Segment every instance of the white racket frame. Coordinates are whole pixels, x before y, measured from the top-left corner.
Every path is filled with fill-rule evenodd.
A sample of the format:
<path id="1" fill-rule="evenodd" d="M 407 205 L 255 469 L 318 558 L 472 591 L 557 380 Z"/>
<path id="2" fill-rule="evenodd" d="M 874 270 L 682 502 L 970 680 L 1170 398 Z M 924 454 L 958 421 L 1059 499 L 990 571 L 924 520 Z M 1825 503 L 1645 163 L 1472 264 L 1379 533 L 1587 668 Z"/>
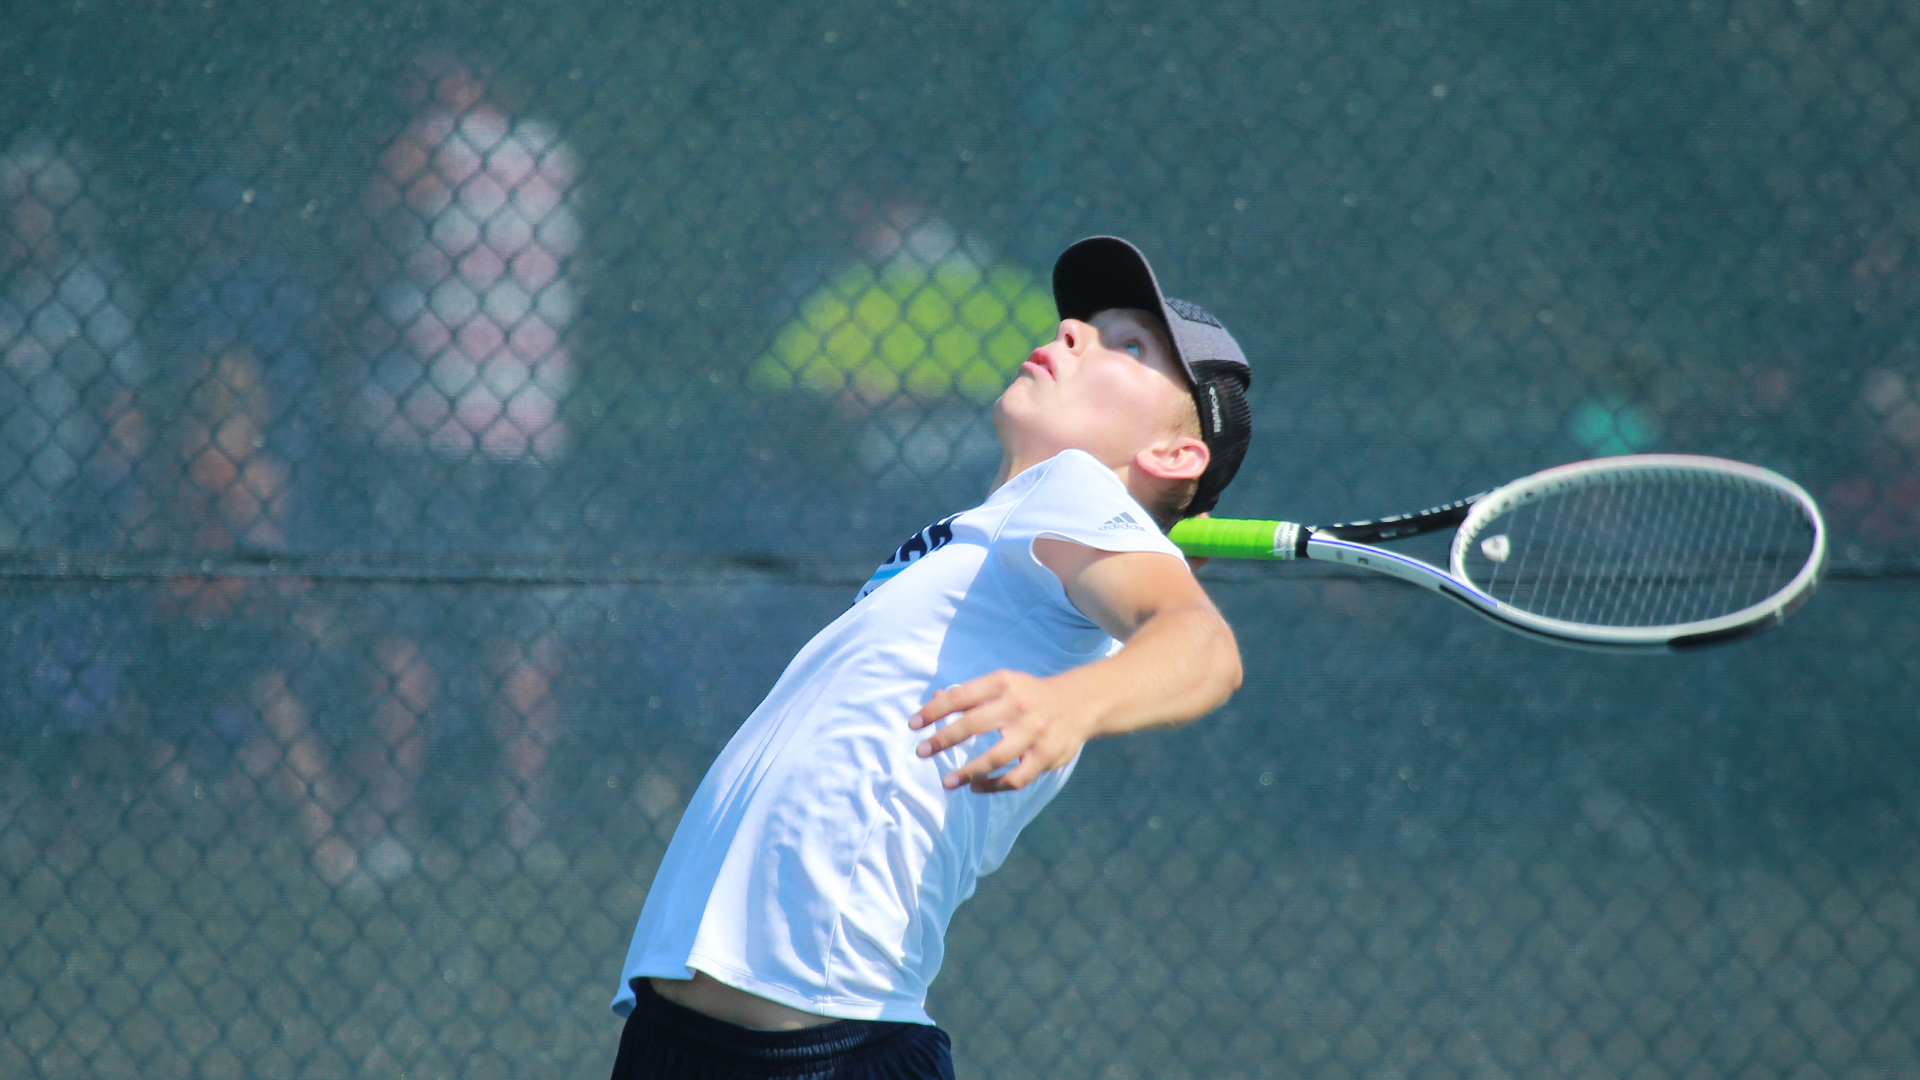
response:
<path id="1" fill-rule="evenodd" d="M 1767 628 L 1785 618 L 1810 596 L 1827 562 L 1827 531 L 1817 504 L 1799 485 L 1772 471 L 1746 463 L 1700 455 L 1657 454 L 1616 456 L 1559 466 L 1516 480 L 1478 499 L 1455 533 L 1447 570 L 1370 544 L 1309 535 L 1304 552 L 1309 559 L 1360 567 L 1420 585 L 1462 602 L 1470 609 L 1510 630 L 1557 644 L 1602 651 L 1680 650 L 1725 641 Z M 1813 543 L 1806 563 L 1788 584 L 1761 602 L 1717 618 L 1655 627 L 1606 627 L 1569 622 L 1532 614 L 1495 599 L 1471 582 L 1465 570 L 1465 557 L 1487 523 L 1513 507 L 1554 494 L 1600 482 L 1606 475 L 1624 471 L 1677 474 L 1702 473 L 1761 484 L 1797 502 L 1813 525 Z M 1293 554 L 1298 532 L 1282 528 L 1276 533 L 1275 554 L 1285 559 Z"/>

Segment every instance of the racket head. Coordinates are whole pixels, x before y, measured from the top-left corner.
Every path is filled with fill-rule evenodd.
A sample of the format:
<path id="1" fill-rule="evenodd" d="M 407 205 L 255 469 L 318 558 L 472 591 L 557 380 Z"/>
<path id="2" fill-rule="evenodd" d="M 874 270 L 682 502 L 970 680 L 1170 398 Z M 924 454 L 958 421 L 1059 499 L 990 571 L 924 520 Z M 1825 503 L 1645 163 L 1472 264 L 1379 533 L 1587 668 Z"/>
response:
<path id="1" fill-rule="evenodd" d="M 1827 559 L 1826 529 L 1817 505 L 1803 489 L 1784 477 L 1756 465 L 1697 455 L 1628 455 L 1564 465 L 1517 480 L 1480 498 L 1457 531 L 1450 553 L 1450 573 L 1498 603 L 1500 617 L 1541 636 L 1601 649 L 1690 648 L 1734 639 L 1775 625 L 1805 601 L 1819 581 Z"/>

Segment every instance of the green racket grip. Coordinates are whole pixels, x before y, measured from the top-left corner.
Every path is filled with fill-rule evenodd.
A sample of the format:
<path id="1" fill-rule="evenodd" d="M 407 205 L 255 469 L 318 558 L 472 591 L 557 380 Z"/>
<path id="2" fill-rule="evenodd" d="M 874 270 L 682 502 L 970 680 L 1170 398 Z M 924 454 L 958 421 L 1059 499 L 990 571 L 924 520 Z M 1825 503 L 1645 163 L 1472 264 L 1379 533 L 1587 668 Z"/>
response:
<path id="1" fill-rule="evenodd" d="M 1201 558 L 1289 559 L 1295 558 L 1294 543 L 1300 527 L 1291 523 L 1274 521 L 1204 518 L 1189 518 L 1176 523 L 1168 536 L 1188 557 Z"/>

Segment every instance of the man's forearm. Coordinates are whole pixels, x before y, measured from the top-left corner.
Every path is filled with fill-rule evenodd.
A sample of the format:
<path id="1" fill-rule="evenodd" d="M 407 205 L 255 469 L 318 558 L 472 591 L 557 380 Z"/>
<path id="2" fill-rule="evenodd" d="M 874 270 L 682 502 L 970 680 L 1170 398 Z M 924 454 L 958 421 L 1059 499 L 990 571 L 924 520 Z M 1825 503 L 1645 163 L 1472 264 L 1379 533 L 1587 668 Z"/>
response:
<path id="1" fill-rule="evenodd" d="M 1088 738 L 1115 735 L 1146 728 L 1184 724 L 1221 706 L 1241 684 L 1242 670 L 1236 643 L 1229 627 L 1213 609 L 1194 606 L 1159 613 L 1141 624 L 1117 654 L 1053 677 L 1072 687 L 1075 697 L 1090 707 Z"/>
<path id="2" fill-rule="evenodd" d="M 1110 619 L 1125 635 L 1126 645 L 1113 656 L 1046 678 L 1003 669 L 936 692 L 909 723 L 917 731 L 954 716 L 918 746 L 919 755 L 928 758 L 973 736 L 997 729 L 1002 739 L 942 778 L 949 790 L 965 784 L 982 793 L 1017 790 L 1047 771 L 1067 766 L 1089 738 L 1187 722 L 1219 706 L 1240 684 L 1241 668 L 1232 632 L 1202 594 L 1194 602 L 1176 603 L 1134 622 L 1131 618 Z"/>

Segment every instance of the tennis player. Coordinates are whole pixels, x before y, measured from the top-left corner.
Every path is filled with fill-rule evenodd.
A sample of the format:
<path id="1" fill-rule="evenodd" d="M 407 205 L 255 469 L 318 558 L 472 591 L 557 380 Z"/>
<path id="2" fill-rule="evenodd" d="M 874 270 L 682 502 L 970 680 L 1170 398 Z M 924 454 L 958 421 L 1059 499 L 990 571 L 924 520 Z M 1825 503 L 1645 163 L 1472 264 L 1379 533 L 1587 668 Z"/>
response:
<path id="1" fill-rule="evenodd" d="M 614 1068 L 615 1079 L 747 1077 L 952 1078 L 949 1040 L 924 1010 L 952 913 L 1004 859 L 1018 833 L 1063 786 L 1087 739 L 1191 721 L 1224 703 L 1242 677 L 1235 638 L 1163 530 L 1212 506 L 1239 466 L 1250 435 L 1247 359 L 1223 326 L 1198 306 L 1164 297 L 1143 255 L 1123 239 L 1096 236 L 1067 248 L 1053 270 L 1059 330 L 1034 353 L 994 406 L 1003 462 L 988 500 L 916 533 L 881 566 L 850 608 L 808 643 L 719 755 L 682 816 L 639 917 L 612 1008 L 627 1017 Z"/>

